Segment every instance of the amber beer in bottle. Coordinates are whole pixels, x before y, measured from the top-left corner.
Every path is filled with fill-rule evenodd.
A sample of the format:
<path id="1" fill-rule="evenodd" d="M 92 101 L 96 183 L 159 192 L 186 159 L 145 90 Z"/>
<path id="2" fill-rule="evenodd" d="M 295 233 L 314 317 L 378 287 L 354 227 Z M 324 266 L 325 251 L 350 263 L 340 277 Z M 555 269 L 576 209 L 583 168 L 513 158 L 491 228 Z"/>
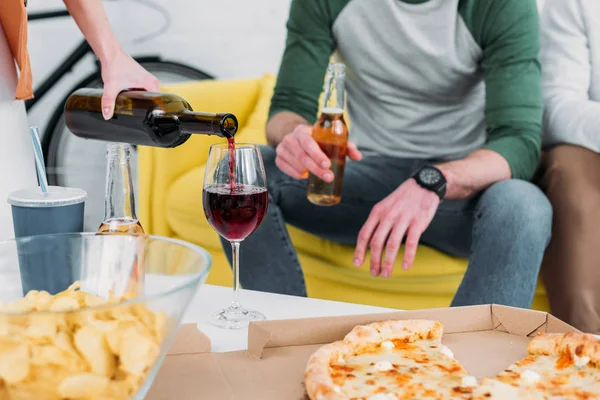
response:
<path id="1" fill-rule="evenodd" d="M 73 134 L 82 138 L 168 148 L 179 146 L 185 142 L 194 134 L 215 135 L 226 138 L 233 138 L 238 128 L 238 122 L 234 114 L 226 113 L 221 114 L 194 112 L 187 101 L 178 95 L 167 93 L 157 93 L 134 90 L 121 92 L 117 97 L 113 117 L 105 122 L 102 113 L 101 98 L 103 93 L 102 89 L 83 88 L 76 91 L 69 96 L 65 105 L 65 117 L 66 125 Z"/>
<path id="2" fill-rule="evenodd" d="M 344 118 L 345 88 L 344 90 L 345 66 L 340 63 L 329 63 L 324 91 L 323 107 L 319 118 L 312 130 L 312 136 L 330 160 L 334 178 L 332 182 L 326 182 L 311 173 L 308 182 L 308 200 L 315 204 L 327 206 L 338 204 L 341 200 L 345 164 L 347 152 L 348 130 Z"/>

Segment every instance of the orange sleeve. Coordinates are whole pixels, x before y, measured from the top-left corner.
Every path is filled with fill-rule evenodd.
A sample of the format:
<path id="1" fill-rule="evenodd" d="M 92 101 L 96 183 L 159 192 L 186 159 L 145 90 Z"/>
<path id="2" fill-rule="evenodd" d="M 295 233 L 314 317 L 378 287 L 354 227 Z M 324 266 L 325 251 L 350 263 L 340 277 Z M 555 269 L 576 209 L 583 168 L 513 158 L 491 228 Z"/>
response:
<path id="1" fill-rule="evenodd" d="M 24 2 L 23 0 L 0 0 L 0 20 L 9 45 L 20 71 L 18 82 L 15 95 L 15 99 L 20 100 L 25 100 L 33 97 L 32 82 L 32 74 L 27 46 L 28 33 L 27 28 L 27 15 Z"/>

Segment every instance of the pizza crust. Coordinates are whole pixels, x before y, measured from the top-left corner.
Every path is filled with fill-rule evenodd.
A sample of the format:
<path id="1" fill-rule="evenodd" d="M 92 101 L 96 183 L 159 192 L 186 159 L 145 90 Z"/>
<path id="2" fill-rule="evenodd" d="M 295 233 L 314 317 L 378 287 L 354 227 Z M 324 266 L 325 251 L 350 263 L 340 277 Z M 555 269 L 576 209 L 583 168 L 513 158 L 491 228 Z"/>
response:
<path id="1" fill-rule="evenodd" d="M 536 336 L 528 345 L 528 352 L 533 355 L 565 355 L 581 357 L 587 356 L 593 364 L 600 364 L 600 340 L 589 334 L 582 334 L 571 332 L 566 334 L 548 333 L 542 333 Z"/>
<path id="2" fill-rule="evenodd" d="M 403 340 L 408 343 L 420 340 L 441 340 L 443 332 L 443 326 L 439 321 L 420 320 L 398 320 L 394 321 L 384 321 L 362 326 L 357 326 L 342 340 L 324 346 L 317 350 L 309 359 L 305 373 L 305 383 L 307 394 L 311 400 L 343 400 L 347 398 L 341 394 L 341 389 L 333 381 L 330 371 L 330 362 L 346 358 L 364 349 L 389 340 Z"/>

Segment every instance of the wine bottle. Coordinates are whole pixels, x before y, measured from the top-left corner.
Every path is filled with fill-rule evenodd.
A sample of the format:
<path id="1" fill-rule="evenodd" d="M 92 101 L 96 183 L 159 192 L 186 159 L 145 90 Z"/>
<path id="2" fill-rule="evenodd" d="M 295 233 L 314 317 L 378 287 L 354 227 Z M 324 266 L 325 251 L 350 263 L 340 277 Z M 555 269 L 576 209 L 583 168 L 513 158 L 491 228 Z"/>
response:
<path id="1" fill-rule="evenodd" d="M 226 138 L 232 138 L 238 130 L 238 122 L 236 117 L 229 113 L 208 113 L 194 112 L 188 102 L 177 94 L 147 92 L 138 90 L 124 91 L 117 96 L 113 117 L 105 121 L 102 114 L 101 98 L 103 93 L 102 89 L 82 88 L 71 94 L 67 100 L 65 107 L 65 119 L 68 129 L 75 135 L 82 138 L 168 148 L 176 147 L 184 143 L 194 134 L 215 135 Z"/>

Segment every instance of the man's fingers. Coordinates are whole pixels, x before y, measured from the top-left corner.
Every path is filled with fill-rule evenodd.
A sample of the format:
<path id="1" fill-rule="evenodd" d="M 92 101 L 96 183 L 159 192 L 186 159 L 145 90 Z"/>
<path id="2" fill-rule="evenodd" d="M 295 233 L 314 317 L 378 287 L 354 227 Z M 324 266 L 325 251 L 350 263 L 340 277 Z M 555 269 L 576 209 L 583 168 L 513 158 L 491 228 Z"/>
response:
<path id="1" fill-rule="evenodd" d="M 292 153 L 292 152 L 286 144 L 287 143 L 281 143 L 276 149 L 277 156 L 276 161 L 280 159 L 284 162 L 295 171 L 294 175 L 287 174 L 293 177 L 306 176 L 307 170 L 298 159 L 296 155 Z"/>
<path id="2" fill-rule="evenodd" d="M 423 231 L 422 227 L 418 224 L 414 224 L 409 228 L 405 245 L 404 257 L 402 267 L 404 270 L 408 270 L 413 265 L 416 255 L 417 250 L 419 243 L 420 238 Z"/>
<path id="3" fill-rule="evenodd" d="M 308 140 L 316 146 L 318 152 L 322 152 L 314 140 L 310 136 L 298 135 L 296 138 L 296 143 L 292 142 L 289 144 L 290 150 L 301 165 L 307 169 L 313 174 L 326 182 L 331 182 L 334 178 L 333 172 L 328 167 L 323 167 L 322 164 L 318 164 L 314 157 L 309 154 L 305 149 L 305 146 L 301 143 Z"/>
<path id="4" fill-rule="evenodd" d="M 361 153 L 353 142 L 348 142 L 347 147 L 347 154 L 350 159 L 354 161 L 358 161 L 362 159 L 362 153 Z"/>
<path id="5" fill-rule="evenodd" d="M 102 113 L 105 120 L 109 120 L 113 115 L 116 98 L 119 92 L 119 89 L 114 87 L 110 85 L 104 86 L 103 95 L 101 101 Z"/>
<path id="6" fill-rule="evenodd" d="M 298 172 L 298 170 L 281 157 L 277 157 L 275 161 L 278 168 L 286 174 L 294 178 L 298 179 L 302 179 L 306 178 L 307 173 L 302 173 Z"/>
<path id="7" fill-rule="evenodd" d="M 371 214 L 361 229 L 358 235 L 354 258 L 353 262 L 356 267 L 360 267 L 364 262 L 367 247 L 371 240 L 373 233 L 379 222 L 379 216 L 373 212 Z"/>
<path id="8" fill-rule="evenodd" d="M 384 246 L 395 222 L 389 218 L 382 217 L 378 226 L 372 237 L 369 246 L 371 253 L 371 274 L 374 276 L 378 276 L 389 277 L 391 270 L 381 270 L 381 263 L 384 247 Z"/>
<path id="9" fill-rule="evenodd" d="M 318 166 L 323 169 L 329 169 L 331 165 L 330 160 L 319 146 L 317 142 L 309 135 L 299 135 L 298 138 L 301 147 L 306 153 L 314 162 Z"/>
<path id="10" fill-rule="evenodd" d="M 408 221 L 402 220 L 394 226 L 391 233 L 388 238 L 385 249 L 385 253 L 384 262 L 382 267 L 383 271 L 388 271 L 386 276 L 391 276 L 398 253 L 408 226 Z"/>

